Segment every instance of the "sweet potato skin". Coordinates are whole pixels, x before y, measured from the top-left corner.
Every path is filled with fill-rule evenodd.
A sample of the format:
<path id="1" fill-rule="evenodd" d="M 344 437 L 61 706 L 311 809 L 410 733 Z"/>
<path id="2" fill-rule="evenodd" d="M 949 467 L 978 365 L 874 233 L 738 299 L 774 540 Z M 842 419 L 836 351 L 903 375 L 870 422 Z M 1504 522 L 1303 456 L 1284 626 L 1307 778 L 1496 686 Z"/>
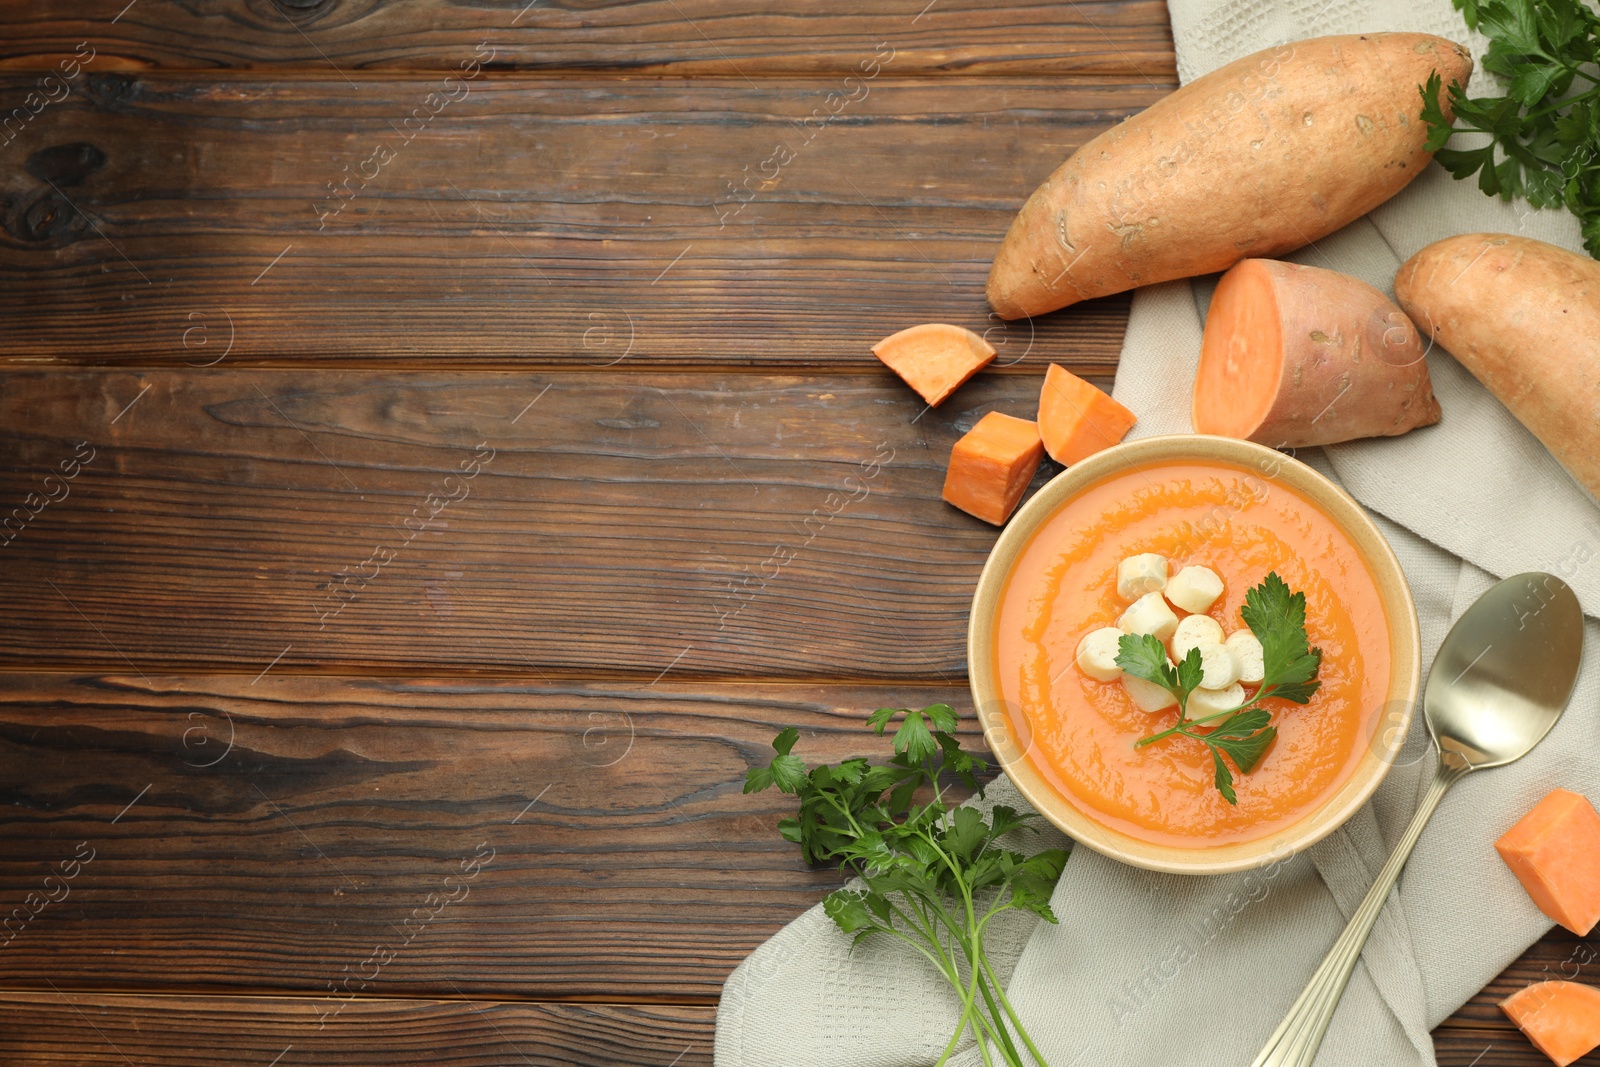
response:
<path id="1" fill-rule="evenodd" d="M 1398 300 L 1420 330 L 1429 333 L 1498 398 L 1590 493 L 1600 497 L 1600 263 L 1544 242 L 1512 235 L 1477 233 L 1448 238 L 1423 248 L 1403 265 L 1394 282 Z"/>
<path id="2" fill-rule="evenodd" d="M 1314 38 L 1247 56 L 1190 83 L 1082 146 L 1035 191 L 1014 220 L 989 274 L 987 292 L 992 308 L 1005 319 L 1029 316 L 1146 284 L 1225 270 L 1243 258 L 1277 256 L 1309 243 L 1351 222 L 1398 192 L 1430 162 L 1418 88 L 1437 70 L 1444 82 L 1466 86 L 1471 70 L 1470 53 L 1450 41 L 1422 33 L 1385 33 Z"/>
<path id="3" fill-rule="evenodd" d="M 1249 259 L 1236 265 L 1218 282 L 1217 295 L 1248 271 L 1264 275 L 1275 300 L 1282 368 L 1274 400 L 1256 425 L 1239 434 L 1219 424 L 1216 410 L 1206 411 L 1200 385 L 1210 361 L 1228 358 L 1228 342 L 1220 315 L 1207 319 L 1192 420 L 1196 432 L 1234 435 L 1274 447 L 1306 447 L 1379 436 L 1393 436 L 1440 421 L 1441 410 L 1432 390 L 1421 334 L 1396 304 L 1367 282 L 1335 271 L 1274 260 Z M 1253 353 L 1263 361 L 1277 353 Z"/>

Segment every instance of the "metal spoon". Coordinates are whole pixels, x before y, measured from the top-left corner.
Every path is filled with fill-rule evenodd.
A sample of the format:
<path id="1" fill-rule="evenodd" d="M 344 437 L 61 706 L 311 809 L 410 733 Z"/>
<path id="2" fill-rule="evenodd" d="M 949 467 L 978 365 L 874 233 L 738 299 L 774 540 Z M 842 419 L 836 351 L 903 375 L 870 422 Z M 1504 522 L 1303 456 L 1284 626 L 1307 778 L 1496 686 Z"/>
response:
<path id="1" fill-rule="evenodd" d="M 1414 817 L 1347 926 L 1254 1063 L 1254 1067 L 1310 1067 L 1371 930 L 1425 826 L 1448 788 L 1470 771 L 1511 763 L 1529 752 L 1554 726 L 1570 699 L 1580 663 L 1583 637 L 1582 614 L 1575 594 L 1563 581 L 1547 573 L 1531 572 L 1509 577 L 1489 590 L 1462 615 L 1445 638 L 1434 661 L 1425 690 L 1424 711 L 1438 761 L 1433 780 Z"/>

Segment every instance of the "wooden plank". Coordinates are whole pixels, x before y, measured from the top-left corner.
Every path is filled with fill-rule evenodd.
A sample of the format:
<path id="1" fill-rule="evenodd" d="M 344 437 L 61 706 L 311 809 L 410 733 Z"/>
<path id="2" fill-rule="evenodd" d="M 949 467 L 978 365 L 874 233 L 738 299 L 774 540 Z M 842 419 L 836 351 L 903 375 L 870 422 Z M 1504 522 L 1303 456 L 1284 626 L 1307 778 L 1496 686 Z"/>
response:
<path id="1" fill-rule="evenodd" d="M 447 19 L 427 3 L 339 4 L 308 0 L 262 7 L 237 0 L 205 7 L 160 3 L 94 5 L 90 10 L 65 0 L 6 0 L 1 5 L 0 65 L 49 71 L 84 42 L 95 51 L 94 69 L 287 68 L 354 76 L 365 71 L 454 69 L 487 42 L 498 70 L 617 70 L 757 76 L 777 72 L 831 73 L 853 70 L 878 42 L 892 42 L 900 70 L 929 74 L 1005 73 L 1012 74 L 1114 73 L 1171 79 L 1175 66 L 1166 7 L 1156 0 L 998 0 L 910 0 L 879 6 L 827 0 L 780 13 L 754 0 L 643 0 L 637 3 L 572 6 L 514 0 L 466 0 L 450 5 Z"/>
<path id="2" fill-rule="evenodd" d="M 63 992 L 0 994 L 0 1056 L 12 1064 L 114 1067 L 157 1062 L 167 1067 L 209 1067 L 222 1060 L 252 1067 L 293 1067 L 311 1062 L 326 1067 L 427 1062 L 442 1067 L 572 1067 L 710 1067 L 714 1009 L 702 1006 L 537 1004 L 423 1000 L 364 1001 L 353 1003 L 337 1020 L 322 1026 L 318 1003 L 307 999 L 132 996 Z"/>
<path id="3" fill-rule="evenodd" d="M 1526 1038 L 1516 1031 L 1482 1031 L 1445 1025 L 1433 1032 L 1438 1067 L 1550 1067 L 1550 1059 L 1537 1050 Z M 1600 1055 L 1592 1055 L 1576 1062 L 1575 1067 L 1596 1067 L 1600 1062 Z"/>
<path id="4" fill-rule="evenodd" d="M 534 679 L 482 681 L 292 677 L 269 671 L 263 677 L 11 674 L 0 680 L 0 760 L 27 771 L 0 786 L 0 913 L 7 988 L 297 992 L 331 1014 L 357 994 L 713 1001 L 729 971 L 756 946 L 838 883 L 835 871 L 808 871 L 774 827 L 794 806 L 779 793 L 741 795 L 746 769 L 771 757 L 770 739 L 789 724 L 804 732 L 798 751 L 826 762 L 889 751 L 864 723 L 872 708 L 951 701 L 971 712 L 963 688 L 676 684 L 548 685 Z"/>
<path id="5" fill-rule="evenodd" d="M 933 412 L 884 368 L 864 374 L 787 377 L 753 373 L 620 373 L 617 369 L 537 374 L 405 375 L 370 372 L 231 371 L 222 367 L 179 371 L 14 373 L 0 377 L 0 541 L 0 664 L 259 671 L 272 662 L 285 669 L 593 673 L 837 677 L 962 681 L 969 598 L 997 531 L 940 500 L 952 442 L 989 409 L 1033 416 L 1039 376 L 981 375 Z"/>
<path id="6" fill-rule="evenodd" d="M 312 1062 L 329 1066 L 426 1061 L 450 1067 L 497 1067 L 509 1063 L 562 1067 L 578 1062 L 590 1067 L 710 1067 L 715 1009 L 703 1006 L 538 1004 L 412 1000 L 357 1002 L 331 1026 L 318 1027 L 317 1004 L 291 998 L 175 997 L 63 993 L 0 993 L 0 1046 L 13 1062 L 78 1067 L 125 1067 L 128 1062 L 153 1062 L 176 1067 L 211 1065 L 223 1049 L 238 1063 L 255 1064 Z M 1441 1027 L 1434 1035 L 1439 1067 L 1547 1067 L 1549 1060 L 1518 1034 Z M 1600 1055 L 1579 1060 L 1580 1067 L 1600 1062 Z"/>
<path id="7" fill-rule="evenodd" d="M 78 91 L 35 115 L 0 152 L 0 355 L 15 364 L 213 366 L 330 364 L 500 367 L 648 365 L 867 366 L 873 341 L 918 321 L 949 321 L 985 332 L 1004 352 L 1002 363 L 1109 371 L 1120 347 L 1127 299 L 1108 298 L 1007 327 L 988 311 L 982 288 L 993 253 L 1023 198 L 1079 144 L 1165 93 L 1137 80 L 901 79 L 889 68 L 848 88 L 820 79 L 543 78 L 363 81 L 357 93 L 339 80 L 84 74 Z M 0 78 L 0 99 L 25 91 L 31 82 Z"/>

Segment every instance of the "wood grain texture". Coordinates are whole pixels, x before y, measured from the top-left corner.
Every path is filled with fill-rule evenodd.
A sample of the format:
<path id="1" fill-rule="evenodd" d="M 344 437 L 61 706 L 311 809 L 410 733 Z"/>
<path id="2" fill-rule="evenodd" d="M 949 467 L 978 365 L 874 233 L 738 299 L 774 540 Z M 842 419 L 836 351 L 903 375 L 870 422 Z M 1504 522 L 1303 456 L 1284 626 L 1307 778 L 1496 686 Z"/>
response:
<path id="1" fill-rule="evenodd" d="M 1042 376 L 980 375 L 933 412 L 882 366 L 863 374 L 798 376 L 589 372 L 399 376 L 374 372 L 159 371 L 13 373 L 0 378 L 0 542 L 0 663 L 256 671 L 275 661 L 282 669 L 595 673 L 835 677 L 963 681 L 966 620 L 974 583 L 997 532 L 940 499 L 950 445 L 989 409 L 1032 417 Z M 468 480 L 475 454 L 489 457 Z"/>
<path id="2" fill-rule="evenodd" d="M 0 355 L 14 364 L 250 365 L 335 363 L 439 368 L 648 365 L 860 366 L 877 339 L 919 321 L 950 321 L 986 333 L 1009 364 L 1106 372 L 1120 349 L 1126 298 L 1084 303 L 1057 315 L 1005 325 L 989 312 L 982 290 L 991 257 L 1020 202 L 1078 145 L 1166 92 L 1128 80 L 901 79 L 888 64 L 875 79 L 561 78 L 364 80 L 358 93 L 338 80 L 82 73 L 75 91 L 0 138 L 0 198 Z M 29 81 L 0 77 L 0 98 L 25 92 Z"/>
<path id="3" fill-rule="evenodd" d="M 285 677 L 9 674 L 0 681 L 0 760 L 29 772 L 0 786 L 0 949 L 9 989 L 295 991 L 332 1013 L 353 994 L 714 1000 L 726 975 L 749 951 L 839 883 L 834 871 L 809 871 L 774 828 L 794 803 L 776 792 L 742 796 L 746 769 L 771 758 L 770 739 L 788 724 L 802 729 L 805 758 L 827 762 L 888 751 L 864 724 L 872 708 L 951 702 L 963 710 L 970 745 L 978 746 L 964 689 L 764 685 L 543 685 L 535 679 L 475 682 Z"/>
<path id="4" fill-rule="evenodd" d="M 728 971 L 753 947 L 837 882 L 828 872 L 807 872 L 772 828 L 789 806 L 778 794 L 740 795 L 742 775 L 782 725 L 799 725 L 808 760 L 880 755 L 881 744 L 862 727 L 864 710 L 948 700 L 961 709 L 972 746 L 970 708 L 961 689 L 758 685 L 547 686 L 526 680 L 468 682 L 286 677 L 269 673 L 254 682 L 240 676 L 0 675 L 0 758 L 32 773 L 0 796 L 0 899 L 11 923 L 3 936 L 8 985 L 39 991 L 0 999 L 19 1022 L 0 1027 L 9 1062 L 95 1062 L 107 1051 L 62 1013 L 69 998 L 126 1053 L 119 1020 L 136 1015 L 158 1063 L 189 1063 L 160 1043 L 233 1025 L 242 1055 L 293 1042 L 318 1062 L 345 1063 L 325 1040 L 362 1041 L 369 1027 L 385 1027 L 402 1049 L 455 1034 L 461 1064 L 486 1062 L 477 1016 L 460 1005 L 371 1004 L 345 995 L 396 996 L 713 999 Z M 587 1034 L 591 1064 L 666 1062 L 649 1057 L 709 1041 L 709 1009 L 505 1006 L 487 1015 L 538 1064 L 545 1031 Z M 1553 932 L 1437 1032 L 1442 1064 L 1464 1067 L 1492 1044 L 1480 1065 L 1536 1063 L 1493 1003 L 1521 985 L 1548 977 L 1593 978 L 1595 959 L 1585 940 Z M 133 999 L 82 994 L 82 990 L 203 990 L 207 997 Z M 215 994 L 266 989 L 290 992 L 300 999 L 243 1001 Z M 614 1049 L 603 1036 L 626 1017 L 638 1040 Z M 62 883 L 64 862 L 93 854 Z M 378 945 L 394 950 L 391 961 L 369 964 Z M 461 860 L 487 857 L 470 877 Z M 22 921 L 14 908 L 40 908 Z"/>
<path id="5" fill-rule="evenodd" d="M 0 677 L 0 797 L 0 900 L 8 991 L 0 995 L 0 1061 L 48 1064 L 352 1063 L 707 1065 L 720 982 L 748 951 L 835 884 L 772 834 L 785 800 L 738 790 L 778 726 L 800 724 L 814 759 L 878 753 L 859 716 L 874 706 L 964 700 L 965 600 L 995 533 L 937 500 L 947 445 L 990 406 L 1027 416 L 1046 361 L 1105 376 L 1114 365 L 1127 305 L 1122 297 L 1002 328 L 981 298 L 989 258 L 1020 200 L 1077 145 L 1171 89 L 1174 64 L 1164 5 L 1143 0 L 960 0 L 777 13 L 744 0 L 647 0 L 598 6 L 466 0 L 441 10 L 420 0 L 142 1 L 89 12 L 60 0 L 0 6 L 0 362 L 146 370 L 0 376 L 0 662 L 22 670 Z M 1494 1004 L 1530 980 L 1596 976 L 1591 942 L 1555 930 L 1435 1033 L 1444 1067 L 1544 1064 Z M 914 321 L 953 321 L 989 334 L 1004 364 L 931 414 L 872 362 L 870 343 Z M 480 442 L 494 450 L 459 498 L 425 518 Z M 494 998 L 676 1001 L 680 1003 L 507 1003 Z M 416 999 L 345 1000 L 343 989 Z M 54 82 L 74 51 L 94 58 Z M 364 979 L 379 944 L 394 956 Z"/>
<path id="6" fill-rule="evenodd" d="M 1551 1060 L 1537 1049 L 1522 1035 L 1513 1029 L 1509 1032 L 1475 1030 L 1442 1025 L 1433 1034 L 1438 1067 L 1550 1067 Z M 1597 1067 L 1600 1063 L 1600 1054 L 1592 1054 L 1574 1062 L 1574 1067 Z"/>
<path id="7" fill-rule="evenodd" d="M 305 999 L 132 996 L 63 992 L 0 994 L 0 1055 L 7 1063 L 53 1067 L 127 1067 L 131 1064 L 160 1064 L 166 1067 L 209 1067 L 222 1061 L 249 1067 L 369 1067 L 374 1064 L 431 1064 L 446 1067 L 710 1067 L 714 1012 L 710 1007 L 618 1004 L 566 1005 L 423 1000 L 356 1001 L 334 1022 L 321 1026 L 319 1004 Z"/>
<path id="8" fill-rule="evenodd" d="M 256 1065 L 312 1063 L 334 1067 L 426 1060 L 444 1067 L 499 1067 L 512 1063 L 543 1067 L 710 1067 L 715 1009 L 701 1006 L 500 1003 L 485 1001 L 366 1001 L 354 1003 L 336 1022 L 320 1028 L 317 1003 L 287 998 L 141 996 L 64 992 L 0 994 L 0 1049 L 10 1061 L 49 1067 L 125 1067 L 129 1063 L 158 1063 L 172 1067 L 210 1067 L 224 1049 L 233 1062 Z M 1549 1060 L 1518 1034 L 1442 1027 L 1434 1034 L 1439 1067 L 1548 1067 Z M 1594 1067 L 1600 1054 L 1580 1060 L 1578 1067 Z"/>
<path id="9" fill-rule="evenodd" d="M 1113 72 L 1170 79 L 1175 66 L 1165 4 L 1153 0 L 935 0 L 908 0 L 868 5 L 828 0 L 782 11 L 753 0 L 635 0 L 627 3 L 579 4 L 521 0 L 463 0 L 444 8 L 424 0 L 379 3 L 375 0 L 230 0 L 208 4 L 144 1 L 121 11 L 121 2 L 87 7 L 64 0 L 8 0 L 0 5 L 0 24 L 8 28 L 0 47 L 0 65 L 46 70 L 85 40 L 96 48 L 99 69 L 289 68 L 326 74 L 400 69 L 422 71 L 453 68 L 483 40 L 495 44 L 499 70 L 616 70 L 758 76 L 778 72 L 825 73 L 853 69 L 860 54 L 883 40 L 895 44 L 903 69 L 924 74 Z"/>

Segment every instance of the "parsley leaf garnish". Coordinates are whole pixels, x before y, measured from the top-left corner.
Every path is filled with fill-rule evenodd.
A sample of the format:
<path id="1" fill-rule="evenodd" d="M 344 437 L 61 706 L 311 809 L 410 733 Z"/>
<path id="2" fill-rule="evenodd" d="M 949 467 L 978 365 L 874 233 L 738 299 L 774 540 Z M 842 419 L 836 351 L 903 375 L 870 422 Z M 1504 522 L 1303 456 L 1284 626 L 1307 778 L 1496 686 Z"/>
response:
<path id="1" fill-rule="evenodd" d="M 1305 597 L 1303 593 L 1291 593 L 1286 583 L 1274 571 L 1258 586 L 1247 591 L 1241 615 L 1252 632 L 1262 644 L 1264 657 L 1264 679 L 1256 700 L 1269 696 L 1289 700 L 1298 704 L 1306 704 L 1320 684 L 1316 679 L 1322 655 L 1320 649 L 1309 649 L 1305 626 Z"/>
<path id="2" fill-rule="evenodd" d="M 1443 149 L 1452 131 L 1440 98 L 1441 80 L 1436 72 L 1421 89 L 1423 101 L 1421 117 L 1429 128 L 1428 150 L 1459 180 L 1476 174 L 1481 191 L 1508 200 L 1519 196 L 1538 209 L 1563 205 L 1579 219 L 1589 255 L 1600 258 L 1600 80 L 1593 67 L 1600 59 L 1600 18 L 1579 0 L 1453 0 L 1469 28 L 1480 30 L 1490 41 L 1482 65 L 1506 81 L 1506 96 L 1470 98 L 1454 83 L 1448 94 L 1455 118 L 1454 129 L 1490 134 L 1488 143 L 1471 149 Z"/>
<path id="3" fill-rule="evenodd" d="M 1321 685 L 1317 677 L 1323 652 L 1310 646 L 1305 628 L 1305 594 L 1292 591 L 1274 571 L 1259 585 L 1247 591 L 1240 615 L 1263 647 L 1263 680 L 1255 694 L 1240 706 L 1197 719 L 1187 718 L 1188 699 L 1202 678 L 1200 651 L 1192 648 L 1183 663 L 1169 667 L 1165 647 L 1152 635 L 1123 635 L 1116 662 L 1128 674 L 1162 686 L 1177 697 L 1180 721 L 1172 727 L 1139 740 L 1135 747 L 1143 747 L 1175 735 L 1190 737 L 1207 745 L 1213 759 L 1215 787 L 1230 804 L 1237 804 L 1232 771 L 1222 756 L 1227 755 L 1242 774 L 1253 770 L 1277 735 L 1269 710 L 1260 706 L 1264 699 L 1281 699 L 1304 705 Z M 1215 723 L 1208 731 L 1195 729 Z"/>
<path id="4" fill-rule="evenodd" d="M 1188 696 L 1199 686 L 1203 673 L 1200 655 L 1197 649 L 1192 649 L 1184 661 L 1174 666 L 1170 665 L 1166 649 L 1160 640 L 1151 634 L 1123 634 L 1119 641 L 1119 651 L 1115 661 L 1125 672 L 1160 685 L 1176 695 L 1180 705 L 1180 711 L 1186 707 Z"/>
<path id="5" fill-rule="evenodd" d="M 900 722 L 892 738 L 893 756 L 887 764 L 871 764 L 861 757 L 808 769 L 791 751 L 800 734 L 793 728 L 782 730 L 773 742 L 774 758 L 747 771 L 746 794 L 774 787 L 799 797 L 799 814 L 779 822 L 780 835 L 798 845 L 808 863 L 834 863 L 860 879 L 859 885 L 835 891 L 823 900 L 824 912 L 857 943 L 873 935 L 892 936 L 912 946 L 951 983 L 963 1007 L 941 1065 L 967 1031 L 1013 1067 L 1023 1066 L 1018 1040 L 1041 1066 L 1045 1062 L 1012 1010 L 983 946 L 990 919 L 1008 909 L 1021 909 L 1056 923 L 1049 901 L 1066 861 L 1066 850 L 1048 849 L 1027 856 L 1001 840 L 1024 829 L 1038 816 L 996 804 L 987 817 L 977 808 L 947 804 L 946 790 L 956 783 L 982 794 L 978 778 L 987 763 L 959 748 L 956 711 L 941 703 L 918 711 L 887 708 L 873 713 L 867 722 L 880 737 L 898 715 Z"/>
<path id="6" fill-rule="evenodd" d="M 1270 713 L 1258 707 L 1234 713 L 1204 737 L 1213 757 L 1215 786 L 1230 804 L 1237 804 L 1231 772 L 1221 757 L 1224 752 L 1231 757 L 1242 773 L 1250 773 L 1277 735 L 1276 727 L 1270 726 Z"/>

